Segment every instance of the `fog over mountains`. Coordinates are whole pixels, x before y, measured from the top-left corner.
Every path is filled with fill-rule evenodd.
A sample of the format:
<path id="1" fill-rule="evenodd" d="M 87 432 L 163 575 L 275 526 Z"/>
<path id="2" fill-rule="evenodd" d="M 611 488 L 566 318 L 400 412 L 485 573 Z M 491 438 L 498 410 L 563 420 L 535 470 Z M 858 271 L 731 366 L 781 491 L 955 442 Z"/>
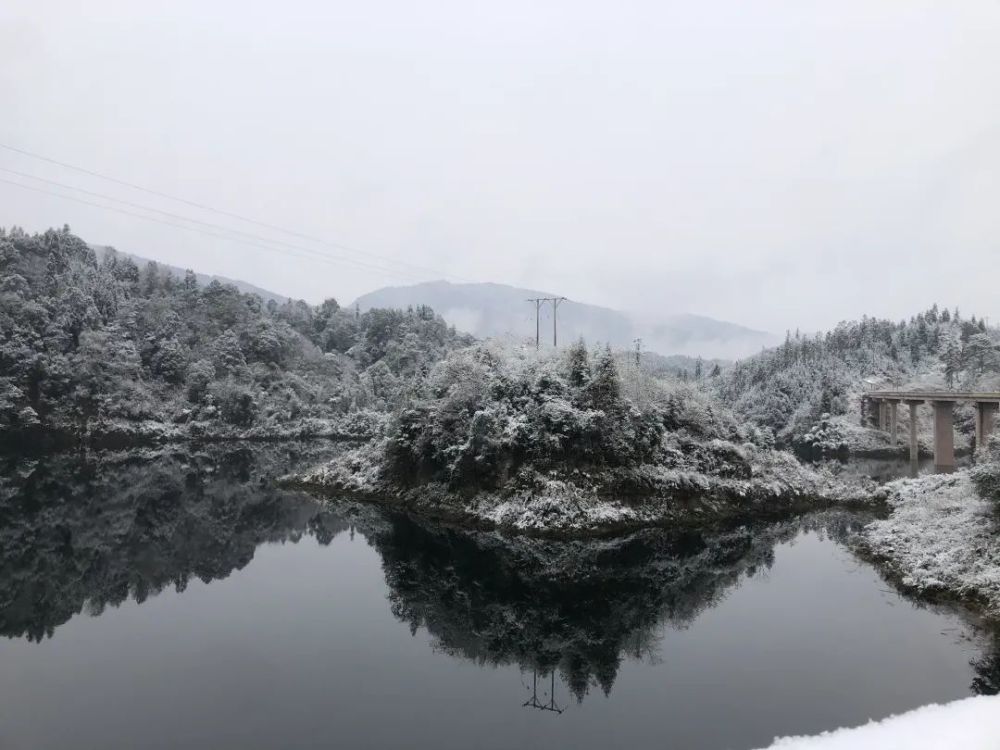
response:
<path id="1" fill-rule="evenodd" d="M 729 322 L 692 314 L 674 314 L 659 316 L 639 315 L 567 299 L 558 307 L 558 334 L 560 342 L 566 343 L 581 337 L 591 344 L 608 343 L 617 348 L 632 348 L 636 337 L 642 337 L 645 350 L 667 355 L 683 355 L 726 360 L 744 357 L 781 342 L 775 335 Z M 349 305 L 364 311 L 373 308 L 405 308 L 427 304 L 459 330 L 480 338 L 503 337 L 533 341 L 535 334 L 535 313 L 530 298 L 555 297 L 553 293 L 494 283 L 453 283 L 445 281 L 432 281 L 412 285 L 384 287 L 363 295 Z M 241 291 L 283 304 L 289 297 L 244 281 L 223 276 L 196 273 L 199 286 L 205 286 L 214 280 L 235 286 Z M 539 319 L 540 337 L 543 345 L 551 344 L 553 331 L 552 308 L 547 302 L 541 307 Z M 153 261 L 163 270 L 183 278 L 185 269 L 132 253 L 117 251 L 122 255 L 130 257 L 141 267 Z M 107 246 L 91 245 L 99 259 L 110 250 Z M 336 297 L 336 290 L 331 288 L 329 296 Z"/>
<path id="2" fill-rule="evenodd" d="M 743 357 L 780 342 L 775 335 L 733 323 L 691 314 L 673 314 L 653 317 L 633 315 L 613 309 L 567 299 L 558 309 L 558 334 L 560 341 L 567 342 L 582 336 L 588 343 L 606 342 L 615 347 L 632 347 L 635 337 L 642 337 L 644 348 L 665 354 L 682 354 L 724 358 Z M 528 299 L 558 296 L 551 293 L 492 283 L 452 283 L 445 281 L 434 281 L 406 286 L 386 287 L 361 296 L 354 302 L 362 311 L 375 307 L 404 308 L 421 304 L 429 305 L 457 328 L 479 337 L 502 336 L 533 340 L 535 333 L 535 307 Z M 541 339 L 544 344 L 552 341 L 552 309 L 550 304 L 544 304 L 540 316 Z"/>

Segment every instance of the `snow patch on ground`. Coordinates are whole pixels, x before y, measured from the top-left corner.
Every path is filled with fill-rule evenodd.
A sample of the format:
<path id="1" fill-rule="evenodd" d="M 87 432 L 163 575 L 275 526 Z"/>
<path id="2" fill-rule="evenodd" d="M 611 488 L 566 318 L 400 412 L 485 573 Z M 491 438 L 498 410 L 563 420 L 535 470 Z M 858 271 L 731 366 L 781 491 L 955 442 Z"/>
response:
<path id="1" fill-rule="evenodd" d="M 958 750 L 996 750 L 1000 745 L 1000 696 L 977 696 L 942 705 L 933 704 L 852 729 L 839 729 L 809 737 L 780 737 L 766 750 Z"/>
<path id="2" fill-rule="evenodd" d="M 893 510 L 889 519 L 873 522 L 864 530 L 862 543 L 870 553 L 884 561 L 906 586 L 925 593 L 943 593 L 984 602 L 992 615 L 1000 615 L 1000 536 L 996 511 L 993 505 L 978 497 L 967 470 L 953 474 L 928 476 L 916 479 L 901 480 L 885 485 L 886 499 Z"/>

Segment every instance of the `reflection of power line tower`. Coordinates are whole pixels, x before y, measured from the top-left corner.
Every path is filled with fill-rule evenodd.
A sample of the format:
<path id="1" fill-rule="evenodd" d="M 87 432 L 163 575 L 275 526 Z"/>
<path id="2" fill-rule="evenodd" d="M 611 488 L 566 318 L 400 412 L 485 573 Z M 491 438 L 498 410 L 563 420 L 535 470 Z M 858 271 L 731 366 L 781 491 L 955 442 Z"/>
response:
<path id="1" fill-rule="evenodd" d="M 537 691 L 537 670 L 533 670 L 533 693 L 531 698 L 523 704 L 523 707 L 531 707 L 539 710 L 552 712 L 560 714 L 566 709 L 556 706 L 554 695 L 554 684 L 555 670 L 550 671 L 550 680 L 549 700 L 546 704 L 538 698 Z"/>
<path id="2" fill-rule="evenodd" d="M 551 299 L 553 310 L 553 344 L 554 348 L 557 347 L 557 310 L 560 303 L 567 300 L 565 297 L 557 297 Z"/>
<path id="3" fill-rule="evenodd" d="M 540 307 L 546 301 L 546 298 L 531 298 L 526 301 L 533 302 L 535 306 L 536 324 L 536 350 L 539 349 L 540 343 Z"/>
<path id="4" fill-rule="evenodd" d="M 547 302 L 552 303 L 553 313 L 553 346 L 557 347 L 557 313 L 558 307 L 561 302 L 567 301 L 566 297 L 553 297 L 549 298 L 529 298 L 527 301 L 535 303 L 536 325 L 536 350 L 540 345 L 540 309 L 543 304 Z"/>

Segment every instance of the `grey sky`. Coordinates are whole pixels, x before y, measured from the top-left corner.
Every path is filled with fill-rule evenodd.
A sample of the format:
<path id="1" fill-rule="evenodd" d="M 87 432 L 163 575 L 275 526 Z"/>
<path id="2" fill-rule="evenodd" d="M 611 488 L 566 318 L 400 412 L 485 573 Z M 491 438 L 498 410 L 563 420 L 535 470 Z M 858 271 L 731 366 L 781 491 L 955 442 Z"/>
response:
<path id="1" fill-rule="evenodd" d="M 515 283 L 628 310 L 701 313 L 775 331 L 822 328 L 861 313 L 906 317 L 934 300 L 1000 320 L 995 310 L 1000 234 L 1000 3 L 904 0 L 641 2 L 296 2 L 174 2 L 9 0 L 0 5 L 0 141 L 176 195 L 467 279 Z M 331 295 L 345 302 L 375 287 L 415 279 L 262 251 L 0 184 L 0 223 L 35 230 L 68 223 L 87 240 L 250 282 L 314 302 Z M 263 234 L 262 230 L 0 151 L 0 166 Z"/>

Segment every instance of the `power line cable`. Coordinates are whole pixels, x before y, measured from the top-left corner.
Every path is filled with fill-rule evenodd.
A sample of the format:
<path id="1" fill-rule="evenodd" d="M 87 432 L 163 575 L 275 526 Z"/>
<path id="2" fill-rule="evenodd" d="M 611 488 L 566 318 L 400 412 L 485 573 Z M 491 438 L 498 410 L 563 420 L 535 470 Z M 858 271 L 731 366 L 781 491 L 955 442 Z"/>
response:
<path id="1" fill-rule="evenodd" d="M 170 218 L 195 224 L 249 238 L 253 240 L 279 245 L 309 253 L 318 257 L 326 257 L 351 263 L 364 262 L 342 256 L 329 256 L 313 248 L 286 242 L 231 228 L 217 223 L 209 222 L 170 212 L 146 205 L 133 202 L 48 179 L 0 166 L 0 171 L 74 191 L 97 198 L 110 201 L 134 208 L 159 214 Z M 385 268 L 386 272 L 395 273 L 395 269 Z M 366 264 L 373 268 L 380 268 L 377 266 Z M 56 194 L 51 193 L 60 197 L 69 197 Z"/>
<path id="2" fill-rule="evenodd" d="M 25 156 L 111 182 L 158 197 L 182 203 L 203 210 L 212 212 L 269 229 L 357 254 L 364 255 L 441 276 L 439 271 L 409 263 L 326 240 L 322 238 L 258 220 L 233 212 L 213 207 L 199 202 L 176 196 L 120 179 L 7 144 L 0 143 L 0 148 Z M 449 274 L 444 274 L 453 278 L 468 281 Z"/>
<path id="3" fill-rule="evenodd" d="M 188 226 L 172 221 L 165 220 L 106 205 L 96 203 L 72 196 L 63 195 L 55 192 L 5 179 L 0 178 L 0 182 L 24 189 L 60 198 L 71 201 L 172 227 L 200 233 L 209 236 L 263 249 L 272 252 L 284 253 L 304 258 L 323 261 L 333 265 L 344 264 L 351 264 L 363 270 L 373 271 L 387 275 L 413 280 L 419 277 L 401 272 L 370 265 L 353 259 L 336 259 L 323 255 L 318 255 L 312 258 L 290 250 L 241 239 L 194 227 Z"/>

